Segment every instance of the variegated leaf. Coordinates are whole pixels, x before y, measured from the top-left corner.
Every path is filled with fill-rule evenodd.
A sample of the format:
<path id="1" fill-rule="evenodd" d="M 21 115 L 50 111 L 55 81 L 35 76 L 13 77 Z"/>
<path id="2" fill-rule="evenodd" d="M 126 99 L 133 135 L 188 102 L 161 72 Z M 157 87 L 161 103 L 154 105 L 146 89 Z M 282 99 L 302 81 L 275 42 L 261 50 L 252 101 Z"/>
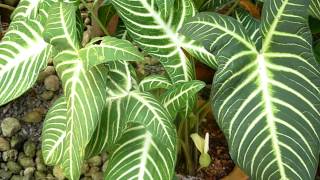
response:
<path id="1" fill-rule="evenodd" d="M 48 112 L 45 119 L 42 132 L 42 146 L 41 148 L 43 156 L 44 162 L 48 165 L 55 165 L 60 164 L 62 163 L 62 159 L 64 152 L 64 142 L 66 134 L 67 114 L 67 106 L 65 97 L 61 96 L 58 100 L 56 100 Z"/>
<path id="2" fill-rule="evenodd" d="M 219 69 L 214 80 L 214 91 L 212 104 L 215 117 L 228 140 L 232 159 L 253 179 L 314 179 L 319 157 L 320 141 L 319 134 L 320 130 L 319 97 L 319 86 L 320 68 L 313 55 L 311 44 L 312 40 L 307 24 L 308 0 L 266 0 L 263 9 L 260 31 L 263 38 L 261 52 L 257 49 L 244 28 L 232 18 L 212 13 L 203 13 L 198 15 L 185 25 L 183 33 L 197 40 L 202 40 L 208 50 L 218 56 Z"/>
<path id="3" fill-rule="evenodd" d="M 166 110 L 163 108 L 155 97 L 148 93 L 144 93 L 133 91 L 126 97 L 122 108 L 127 111 L 124 115 L 126 126 L 129 129 L 122 135 L 120 140 L 116 143 L 118 148 L 113 152 L 106 171 L 106 179 L 122 178 L 125 179 L 132 177 L 140 179 L 172 179 L 173 175 L 176 158 L 176 133 L 170 117 Z M 135 126 L 136 124 L 141 126 Z"/>
<path id="4" fill-rule="evenodd" d="M 75 51 L 80 49 L 80 39 L 77 33 L 77 16 L 76 14 L 77 8 L 74 4 L 61 2 L 57 2 L 52 4 L 48 13 L 51 14 L 50 15 L 46 23 L 45 30 L 43 34 L 45 40 L 56 48 L 60 50 L 65 50 L 70 49 Z"/>
<path id="5" fill-rule="evenodd" d="M 233 3 L 236 0 L 208 0 L 206 1 L 202 4 L 202 5 L 200 9 L 202 11 L 212 10 L 216 10 L 224 7 L 229 4 Z"/>
<path id="6" fill-rule="evenodd" d="M 125 124 L 125 120 L 123 115 L 126 110 L 122 108 L 125 99 L 124 98 L 129 92 L 132 88 L 134 84 L 134 80 L 131 76 L 130 64 L 126 62 L 118 61 L 113 62 L 108 62 L 107 66 L 108 68 L 108 74 L 106 78 L 107 92 L 107 97 L 106 104 L 103 111 L 101 119 L 98 123 L 97 127 L 93 135 L 91 140 L 86 149 L 86 157 L 88 158 L 98 154 L 104 151 L 110 151 L 114 145 L 116 141 L 120 137 L 124 130 Z"/>
<path id="7" fill-rule="evenodd" d="M 310 5 L 310 6 L 309 10 L 311 15 L 316 18 L 320 20 L 320 1 L 318 0 L 311 0 Z"/>
<path id="8" fill-rule="evenodd" d="M 194 79 L 194 72 L 192 64 L 185 55 L 182 47 L 184 44 L 189 47 L 185 49 L 194 48 L 192 50 L 198 52 L 192 54 L 201 54 L 205 51 L 205 57 L 212 57 L 214 62 L 214 57 L 201 46 L 193 44 L 193 42 L 187 41 L 177 33 L 180 28 L 186 19 L 193 16 L 196 12 L 192 0 L 176 0 L 173 7 L 176 11 L 171 11 L 170 18 L 167 20 L 163 18 L 155 0 L 114 0 L 112 2 L 125 24 L 128 32 L 135 42 L 145 51 L 151 55 L 157 57 L 164 66 L 172 81 L 177 82 Z"/>
<path id="9" fill-rule="evenodd" d="M 260 30 L 260 21 L 251 16 L 250 13 L 243 9 L 240 9 L 240 8 L 235 11 L 235 18 L 243 25 L 246 30 L 246 32 L 249 36 L 250 34 L 250 38 L 254 43 L 257 49 L 260 50 L 262 45 L 262 36 Z"/>
<path id="10" fill-rule="evenodd" d="M 65 175 L 70 179 L 78 179 L 80 175 L 81 166 L 83 162 L 85 154 L 85 148 L 89 142 L 94 131 L 101 117 L 106 98 L 105 72 L 107 71 L 105 65 L 95 66 L 90 71 L 86 71 L 83 63 L 76 52 L 72 51 L 62 51 L 54 60 L 54 64 L 60 78 L 61 78 L 67 105 L 67 121 L 65 146 L 62 165 Z"/>
<path id="11" fill-rule="evenodd" d="M 37 78 L 38 73 L 44 68 L 47 64 L 48 59 L 51 55 L 52 50 L 50 45 L 47 44 L 42 38 L 41 34 L 43 31 L 43 27 L 38 21 L 30 19 L 31 20 L 19 21 L 13 21 L 10 25 L 9 29 L 5 36 L 0 43 L 0 105 L 6 104 L 8 102 L 20 96 L 34 84 Z"/>
<path id="12" fill-rule="evenodd" d="M 105 179 L 148 179 L 165 180 L 172 179 L 173 175 L 175 157 L 175 153 L 168 145 L 164 144 L 155 136 L 143 126 L 131 125 L 124 133 L 124 134 L 118 142 L 118 146 L 112 154 L 107 167 L 105 174 Z"/>
<path id="13" fill-rule="evenodd" d="M 139 84 L 139 89 L 142 91 L 149 91 L 157 89 L 167 89 L 171 87 L 172 85 L 171 80 L 166 77 L 162 75 L 150 75 L 143 79 Z"/>
<path id="14" fill-rule="evenodd" d="M 165 93 L 161 95 L 160 100 L 161 98 L 161 103 L 163 104 L 164 108 L 166 108 L 170 114 L 172 119 L 176 118 L 177 113 L 181 111 L 183 108 L 187 111 L 186 115 L 187 114 L 192 111 L 193 107 L 193 103 L 189 104 L 188 101 L 192 100 L 192 99 L 205 85 L 206 84 L 200 81 L 194 80 L 193 81 L 185 82 L 176 84 L 165 92 Z"/>
<path id="15" fill-rule="evenodd" d="M 106 36 L 106 37 L 95 39 L 89 44 L 84 48 L 79 51 L 80 57 L 85 64 L 85 67 L 88 69 L 96 65 L 110 61 L 140 61 L 144 60 L 143 56 L 129 41 L 112 37 Z M 100 44 L 97 44 L 92 42 L 96 42 Z"/>

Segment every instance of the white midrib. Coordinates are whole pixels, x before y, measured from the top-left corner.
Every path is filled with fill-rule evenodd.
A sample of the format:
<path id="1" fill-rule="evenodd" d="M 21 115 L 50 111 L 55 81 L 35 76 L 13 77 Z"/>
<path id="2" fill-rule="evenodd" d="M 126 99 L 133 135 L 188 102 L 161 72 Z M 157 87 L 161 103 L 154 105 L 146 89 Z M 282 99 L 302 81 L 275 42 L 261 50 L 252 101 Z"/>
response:
<path id="1" fill-rule="evenodd" d="M 34 11 L 36 7 L 37 7 L 41 0 L 29 0 L 28 2 L 30 3 L 29 6 L 28 6 L 26 11 L 24 15 L 26 17 L 30 17 L 30 16 L 32 12 L 33 11 Z"/>
<path id="2" fill-rule="evenodd" d="M 140 162 L 140 166 L 138 176 L 138 180 L 144 180 L 145 171 L 146 171 L 148 155 L 151 145 L 152 141 L 152 137 L 151 137 L 152 135 L 147 131 L 145 135 L 144 146 L 142 153 L 142 156 Z"/>
<path id="3" fill-rule="evenodd" d="M 272 38 L 279 22 L 280 21 L 280 17 L 283 15 L 285 7 L 287 6 L 288 2 L 288 0 L 284 0 L 284 2 L 282 2 L 282 4 L 280 8 L 278 9 L 277 14 L 274 18 L 274 19 L 265 37 L 263 42 L 263 46 L 261 47 L 263 47 L 262 51 L 265 52 L 266 52 L 269 47 L 270 44 L 272 40 Z"/>
<path id="4" fill-rule="evenodd" d="M 184 79 L 186 80 L 190 79 L 188 77 L 188 69 L 186 59 L 182 57 L 184 57 L 184 53 L 181 48 L 182 47 L 182 43 L 180 38 L 179 38 L 178 34 L 174 32 L 171 28 L 161 17 L 158 12 L 157 13 L 151 5 L 145 0 L 140 0 L 140 1 L 143 6 L 154 18 L 156 23 L 163 29 L 165 33 L 169 35 L 170 40 L 175 43 L 177 50 L 178 48 L 179 57 L 181 57 L 180 60 L 184 62 L 180 63 L 182 64 L 182 66 L 184 74 Z"/>
<path id="5" fill-rule="evenodd" d="M 287 178 L 283 164 L 280 147 L 277 135 L 277 129 L 276 127 L 274 114 L 272 108 L 272 101 L 271 99 L 272 95 L 269 89 L 269 78 L 267 70 L 267 67 L 265 63 L 266 60 L 263 54 L 259 54 L 257 57 L 258 63 L 258 68 L 260 84 L 262 92 L 262 99 L 266 113 L 267 124 L 269 131 L 271 135 L 272 146 L 274 149 L 274 154 L 276 158 L 280 173 L 281 177 L 281 179 L 285 179 Z"/>

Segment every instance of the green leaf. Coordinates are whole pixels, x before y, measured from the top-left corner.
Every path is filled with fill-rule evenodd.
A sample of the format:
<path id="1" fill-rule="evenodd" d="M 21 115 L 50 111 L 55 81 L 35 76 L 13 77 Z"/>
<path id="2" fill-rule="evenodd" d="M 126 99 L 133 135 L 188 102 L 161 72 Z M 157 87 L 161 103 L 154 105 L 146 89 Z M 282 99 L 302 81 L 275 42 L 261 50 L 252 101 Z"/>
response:
<path id="1" fill-rule="evenodd" d="M 320 20 L 320 1 L 318 0 L 310 0 L 310 4 L 309 11 L 312 16 Z"/>
<path id="2" fill-rule="evenodd" d="M 307 0 L 295 0 L 275 1 L 267 0 L 264 5 L 260 29 L 263 38 L 262 50 L 258 51 L 243 27 L 232 18 L 211 13 L 201 13 L 189 21 L 183 29 L 183 33 L 195 39 L 202 40 L 206 47 L 218 57 L 219 69 L 214 80 L 214 91 L 212 103 L 215 116 L 229 143 L 231 158 L 253 179 L 314 179 L 317 167 L 319 156 L 320 141 L 319 136 L 320 129 L 319 114 L 319 86 L 320 68 L 313 55 L 311 44 L 312 40 L 310 31 L 307 26 Z"/>
<path id="3" fill-rule="evenodd" d="M 105 174 L 105 179 L 150 179 L 165 180 L 172 179 L 174 174 L 173 174 L 175 158 L 175 152 L 170 147 L 158 140 L 158 138 L 142 126 L 136 125 L 127 129 L 124 134 L 118 142 L 119 144 L 118 148 L 113 152 L 108 164 Z"/>
<path id="4" fill-rule="evenodd" d="M 42 144 L 41 148 L 43 156 L 44 162 L 48 165 L 56 165 L 62 163 L 62 159 L 64 152 L 64 142 L 66 134 L 67 112 L 67 106 L 65 97 L 61 96 L 58 100 L 56 100 L 48 112 L 45 119 L 42 132 Z"/>
<path id="5" fill-rule="evenodd" d="M 126 112 L 124 115 L 127 131 L 122 135 L 120 140 L 116 142 L 117 147 L 112 154 L 107 167 L 105 178 L 108 179 L 121 178 L 126 179 L 130 177 L 135 177 L 139 179 L 149 179 L 153 177 L 156 179 L 172 179 L 174 172 L 176 157 L 176 132 L 172 120 L 167 112 L 160 104 L 156 98 L 149 93 L 143 93 L 136 91 L 132 91 L 126 97 L 122 107 Z"/>
<path id="6" fill-rule="evenodd" d="M 29 19 L 31 20 L 19 21 L 14 21 L 11 23 L 8 31 L 0 43 L 0 106 L 20 96 L 34 84 L 37 78 L 38 73 L 44 68 L 46 67 L 48 59 L 51 55 L 52 50 L 50 46 L 42 39 L 41 35 L 43 28 L 41 24 L 37 21 Z"/>
<path id="7" fill-rule="evenodd" d="M 132 45 L 129 41 L 119 39 L 112 37 L 107 36 L 99 39 L 94 39 L 92 43 L 89 44 L 84 48 L 79 51 L 80 58 L 81 58 L 85 65 L 85 68 L 90 69 L 90 68 L 99 64 L 108 62 L 109 61 L 140 61 L 144 60 L 143 54 L 139 52 L 137 48 Z M 99 41 L 97 40 L 100 40 L 99 44 L 94 44 Z"/>
<path id="8" fill-rule="evenodd" d="M 131 40 L 125 25 L 121 19 L 119 19 L 118 25 L 115 33 L 115 37 L 119 38 L 120 39 Z"/>
<path id="9" fill-rule="evenodd" d="M 124 98 L 129 92 L 132 89 L 134 81 L 131 75 L 130 65 L 126 62 L 117 61 L 113 62 L 110 62 L 107 64 L 108 68 L 107 83 L 107 97 L 106 104 L 103 111 L 102 116 L 93 135 L 91 140 L 86 149 L 87 158 L 97 155 L 106 150 L 111 151 L 116 141 L 121 135 L 125 127 L 125 120 L 123 115 L 126 110 L 122 108 L 122 103 L 125 103 Z"/>
<path id="10" fill-rule="evenodd" d="M 241 8 L 237 8 L 235 12 L 235 18 L 243 25 L 246 30 L 246 32 L 249 36 L 250 34 L 250 38 L 254 43 L 257 49 L 260 50 L 262 45 L 262 36 L 260 30 L 260 21 L 251 16 L 250 13 L 245 10 Z"/>
<path id="11" fill-rule="evenodd" d="M 105 72 L 107 71 L 105 66 L 103 65 L 93 67 L 90 71 L 86 71 L 83 63 L 76 52 L 70 51 L 63 51 L 55 57 L 54 62 L 55 67 L 62 82 L 67 104 L 67 122 L 65 147 L 62 166 L 65 175 L 70 179 L 79 179 L 80 175 L 81 165 L 82 165 L 85 153 L 85 148 L 89 142 L 94 131 L 101 117 L 106 98 Z"/>
<path id="12" fill-rule="evenodd" d="M 214 10 L 214 11 L 218 9 L 220 9 L 224 7 L 229 4 L 233 3 L 236 0 L 207 0 L 207 1 L 203 3 L 200 9 L 201 11 Z"/>
<path id="13" fill-rule="evenodd" d="M 176 0 L 155 0 L 157 4 L 159 11 L 160 9 L 160 14 L 163 19 L 167 19 L 172 13 L 175 1 Z"/>
<path id="14" fill-rule="evenodd" d="M 130 37 L 147 53 L 159 59 L 168 73 L 172 82 L 179 82 L 194 79 L 194 70 L 193 66 L 184 53 L 182 48 L 184 44 L 188 45 L 188 49 L 193 48 L 199 55 L 206 51 L 206 56 L 210 56 L 203 47 L 196 45 L 189 41 L 185 42 L 185 38 L 180 36 L 177 32 L 188 17 L 189 18 L 196 14 L 195 8 L 191 0 L 176 0 L 173 7 L 175 10 L 167 17 L 172 17 L 167 20 L 163 18 L 160 8 L 155 0 L 113 0 L 112 3 L 125 24 Z"/>
<path id="15" fill-rule="evenodd" d="M 75 51 L 79 49 L 80 47 L 80 39 L 77 33 L 77 21 L 76 16 L 77 18 L 76 12 L 77 8 L 74 4 L 59 2 L 53 4 L 50 8 L 49 12 L 50 16 L 48 18 L 43 35 L 45 40 L 56 48 L 60 50 L 64 50 L 71 49 Z"/>
<path id="16" fill-rule="evenodd" d="M 169 112 L 172 119 L 176 117 L 177 113 L 184 109 L 186 115 L 187 115 L 192 111 L 194 103 L 189 103 L 192 102 L 196 102 L 195 96 L 204 86 L 205 88 L 205 83 L 202 82 L 197 80 L 187 82 L 179 83 L 176 84 L 164 93 L 160 98 L 163 105 L 168 111 Z"/>
<path id="17" fill-rule="evenodd" d="M 38 10 L 39 6 L 43 3 L 43 0 L 20 0 L 18 5 L 14 12 L 12 13 L 11 18 L 12 21 L 19 19 L 36 19 L 39 12 Z"/>
<path id="18" fill-rule="evenodd" d="M 122 107 L 124 102 L 124 98 L 120 98 L 118 99 L 107 99 L 107 101 L 104 110 L 103 110 L 101 119 L 98 124 L 90 142 L 87 146 L 86 149 L 86 158 L 89 158 L 99 154 L 105 151 L 112 152 L 113 149 L 116 143 L 124 132 L 125 126 L 125 120 L 123 115 L 125 111 Z"/>
<path id="19" fill-rule="evenodd" d="M 157 89 L 167 89 L 171 87 L 172 85 L 172 84 L 168 78 L 162 75 L 150 75 L 143 79 L 139 84 L 139 89 L 142 91 L 149 91 Z"/>
<path id="20" fill-rule="evenodd" d="M 165 144 L 169 145 L 173 149 L 175 149 L 176 143 L 176 139 L 175 128 L 172 123 L 172 119 L 168 113 L 156 98 L 152 94 L 145 92 L 131 91 L 126 98 L 126 103 L 124 104 L 124 108 L 127 111 L 126 116 L 126 123 L 137 123 L 145 126 L 148 131 L 159 138 L 159 140 Z"/>

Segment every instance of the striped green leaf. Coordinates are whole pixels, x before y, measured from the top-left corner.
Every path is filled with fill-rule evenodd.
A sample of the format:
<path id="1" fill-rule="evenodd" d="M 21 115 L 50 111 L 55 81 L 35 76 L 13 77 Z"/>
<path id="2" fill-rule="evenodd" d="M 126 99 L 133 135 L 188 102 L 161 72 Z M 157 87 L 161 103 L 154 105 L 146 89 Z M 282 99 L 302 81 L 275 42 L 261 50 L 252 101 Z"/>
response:
<path id="1" fill-rule="evenodd" d="M 149 76 L 148 76 L 142 80 L 141 81 L 139 84 L 139 89 L 142 91 L 149 91 L 157 89 L 167 89 L 171 87 L 172 85 L 172 84 L 168 78 L 162 75 L 151 75 Z"/>
<path id="2" fill-rule="evenodd" d="M 52 4 L 48 13 L 51 14 L 50 15 L 47 21 L 43 35 L 45 40 L 56 48 L 60 50 L 64 50 L 71 49 L 75 51 L 80 48 L 80 39 L 77 32 L 78 31 L 77 24 L 77 18 L 76 12 L 77 8 L 74 4 L 61 2 L 57 2 Z"/>
<path id="3" fill-rule="evenodd" d="M 239 8 L 240 9 L 236 9 L 235 14 L 235 18 L 243 25 L 246 30 L 246 32 L 249 36 L 250 34 L 250 38 L 253 42 L 258 50 L 260 50 L 262 45 L 262 36 L 260 30 L 260 21 L 251 16 L 250 13 L 243 9 Z"/>
<path id="4" fill-rule="evenodd" d="M 224 7 L 229 4 L 233 3 L 236 0 L 208 0 L 206 1 L 202 4 L 202 5 L 200 9 L 201 11 L 212 10 L 216 10 Z"/>
<path id="5" fill-rule="evenodd" d="M 189 103 L 189 101 L 196 102 L 193 99 L 198 92 L 204 87 L 205 87 L 205 83 L 204 83 L 200 81 L 194 80 L 188 82 L 178 83 L 169 89 L 163 94 L 162 94 L 160 98 L 163 105 L 168 111 L 170 114 L 172 119 L 176 118 L 177 113 L 182 111 L 183 110 L 188 114 L 192 111 L 193 107 L 193 103 Z"/>
<path id="6" fill-rule="evenodd" d="M 23 21 L 18 20 L 11 23 L 8 31 L 0 43 L 0 106 L 20 96 L 34 84 L 37 78 L 38 73 L 47 65 L 48 59 L 51 55 L 52 48 L 42 39 L 41 33 L 43 32 L 43 26 L 37 21 L 32 19 L 28 20 L 27 19 Z"/>
<path id="7" fill-rule="evenodd" d="M 311 0 L 310 5 L 310 6 L 309 10 L 311 15 L 316 18 L 320 20 L 320 1 L 318 0 Z"/>
<path id="8" fill-rule="evenodd" d="M 20 0 L 18 5 L 14 12 L 13 12 L 11 16 L 11 20 L 22 19 L 36 19 L 38 15 L 38 10 L 41 5 L 43 2 L 43 0 Z"/>
<path id="9" fill-rule="evenodd" d="M 101 117 L 106 98 L 105 77 L 106 67 L 103 65 L 93 67 L 90 71 L 86 71 L 83 63 L 76 52 L 72 51 L 63 51 L 55 57 L 54 62 L 55 67 L 62 82 L 67 105 L 67 119 L 65 147 L 64 152 L 62 166 L 65 175 L 70 179 L 78 179 L 80 175 L 81 166 L 83 162 L 85 153 L 85 148 L 89 142 L 94 131 Z"/>
<path id="10" fill-rule="evenodd" d="M 318 163 L 320 144 L 319 134 L 320 130 L 319 113 L 319 86 L 320 68 L 313 55 L 311 46 L 312 42 L 311 34 L 307 26 L 308 0 L 285 0 L 281 1 L 267 0 L 264 4 L 260 29 L 263 38 L 261 51 L 258 51 L 244 28 L 232 18 L 212 13 L 202 13 L 193 18 L 183 29 L 183 33 L 195 39 L 202 40 L 208 50 L 218 56 L 219 69 L 214 80 L 214 91 L 212 103 L 214 114 L 228 141 L 232 158 L 252 179 L 314 179 Z"/>
<path id="11" fill-rule="evenodd" d="M 163 19 L 167 19 L 172 13 L 175 1 L 176 0 L 156 0 L 157 6 L 160 11 L 160 15 Z"/>
<path id="12" fill-rule="evenodd" d="M 158 138 L 152 134 L 152 133 L 142 126 L 135 125 L 131 125 L 131 127 L 126 130 L 121 138 L 118 142 L 118 146 L 112 154 L 107 167 L 105 174 L 105 179 L 149 179 L 165 180 L 172 179 L 173 175 L 175 157 L 175 153 L 170 147 L 158 140 Z"/>
<path id="13" fill-rule="evenodd" d="M 64 142 L 66 134 L 67 112 L 67 106 L 65 97 L 61 97 L 57 100 L 56 100 L 50 109 L 47 114 L 43 125 L 42 136 L 42 152 L 44 160 L 44 162 L 48 165 L 56 165 L 62 163 L 62 159 L 64 152 Z"/>
<path id="14" fill-rule="evenodd" d="M 99 154 L 104 151 L 110 151 L 116 142 L 123 132 L 125 127 L 125 122 L 123 116 L 125 109 L 122 109 L 122 103 L 124 103 L 125 97 L 129 92 L 132 88 L 135 80 L 131 77 L 131 73 L 130 66 L 127 62 L 115 61 L 113 62 L 108 62 L 107 66 L 108 68 L 108 73 L 106 78 L 107 92 L 107 97 L 106 104 L 103 111 L 101 119 L 98 123 L 97 127 L 93 135 L 91 140 L 86 149 L 86 157 L 88 158 Z"/>
<path id="15" fill-rule="evenodd" d="M 107 99 L 105 107 L 103 110 L 101 119 L 98 124 L 90 142 L 87 146 L 86 149 L 86 158 L 89 158 L 99 154 L 106 151 L 111 153 L 116 143 L 124 132 L 125 126 L 125 120 L 123 114 L 127 111 L 122 108 L 124 102 L 125 104 L 124 98 L 119 98 L 117 99 Z"/>
<path id="16" fill-rule="evenodd" d="M 124 115 L 127 131 L 122 135 L 120 140 L 116 143 L 117 147 L 113 153 L 107 167 L 105 178 L 110 179 L 118 178 L 127 179 L 133 177 L 139 179 L 172 179 L 174 172 L 176 157 L 176 133 L 170 116 L 155 97 L 148 93 L 142 93 L 137 91 L 133 91 L 126 97 L 122 107 L 126 112 Z M 141 127 L 134 126 L 134 124 L 140 125 Z"/>
<path id="17" fill-rule="evenodd" d="M 130 37 L 145 51 L 151 55 L 159 59 L 164 66 L 172 81 L 177 82 L 194 79 L 194 72 L 192 64 L 188 59 L 184 53 L 182 46 L 187 43 L 188 49 L 193 48 L 199 55 L 206 51 L 206 56 L 211 56 L 214 62 L 214 57 L 201 46 L 195 45 L 191 42 L 186 43 L 184 38 L 180 36 L 177 32 L 188 17 L 192 17 L 196 12 L 192 0 L 175 0 L 173 7 L 175 10 L 170 13 L 168 21 L 163 17 L 160 8 L 164 5 L 158 5 L 156 0 L 114 0 L 112 3 L 121 17 L 125 24 Z M 163 1 L 164 4 L 172 1 Z"/>
<path id="18" fill-rule="evenodd" d="M 143 56 L 129 41 L 112 37 L 106 36 L 106 37 L 95 39 L 89 44 L 84 48 L 79 51 L 80 57 L 85 64 L 85 67 L 89 69 L 93 66 L 103 63 L 105 63 L 108 61 L 140 61 L 144 60 Z M 98 44 L 95 43 L 100 43 Z"/>

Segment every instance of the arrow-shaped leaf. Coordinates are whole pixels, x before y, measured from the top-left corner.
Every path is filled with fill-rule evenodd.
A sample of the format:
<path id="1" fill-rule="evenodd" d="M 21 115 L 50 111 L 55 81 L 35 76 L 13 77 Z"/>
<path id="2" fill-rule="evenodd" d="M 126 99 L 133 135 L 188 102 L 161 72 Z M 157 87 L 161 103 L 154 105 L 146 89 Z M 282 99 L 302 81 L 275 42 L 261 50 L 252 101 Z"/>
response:
<path id="1" fill-rule="evenodd" d="M 208 50 L 218 56 L 219 69 L 214 80 L 214 91 L 212 105 L 217 121 L 228 139 L 231 156 L 240 167 L 253 179 L 314 179 L 318 163 L 320 143 L 319 134 L 320 130 L 319 97 L 319 86 L 320 68 L 313 55 L 311 44 L 311 34 L 307 26 L 308 1 L 302 0 L 289 0 L 279 1 L 267 0 L 264 5 L 260 30 L 263 40 L 261 53 L 257 49 L 244 28 L 232 18 L 212 13 L 203 13 L 198 15 L 185 25 L 183 33 L 194 39 L 202 40 Z"/>

